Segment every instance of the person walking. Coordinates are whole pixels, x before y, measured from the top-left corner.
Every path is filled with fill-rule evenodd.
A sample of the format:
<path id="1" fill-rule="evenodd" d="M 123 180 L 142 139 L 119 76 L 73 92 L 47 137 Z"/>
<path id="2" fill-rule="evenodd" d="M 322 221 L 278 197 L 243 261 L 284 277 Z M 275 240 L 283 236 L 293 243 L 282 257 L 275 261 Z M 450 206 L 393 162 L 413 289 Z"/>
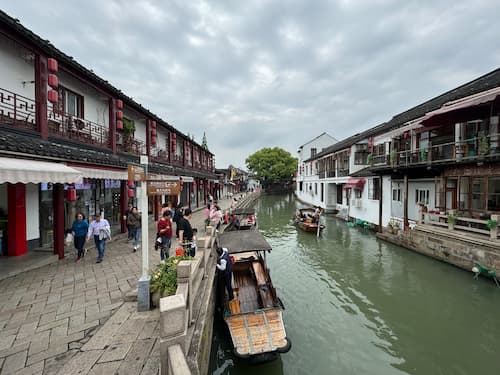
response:
<path id="1" fill-rule="evenodd" d="M 170 210 L 166 210 L 158 222 L 157 227 L 157 233 L 161 239 L 160 252 L 160 257 L 162 262 L 166 260 L 169 256 L 169 250 L 171 246 L 171 240 L 173 232 L 172 227 L 172 222 L 170 218 L 171 214 Z"/>
<path id="2" fill-rule="evenodd" d="M 182 246 L 184 250 L 184 254 L 189 254 L 191 250 L 191 246 L 193 239 L 193 230 L 190 222 L 192 215 L 192 210 L 188 208 L 184 211 L 183 217 L 179 220 L 177 224 L 177 228 L 179 232 L 178 237 L 178 242 L 179 246 Z"/>
<path id="3" fill-rule="evenodd" d="M 130 203 L 129 202 L 128 209 L 124 212 L 123 219 L 125 221 L 127 228 L 128 235 L 127 236 L 127 240 L 129 241 L 132 239 L 131 232 L 130 228 L 127 222 L 129 214 L 130 214 L 133 208 L 133 205 Z"/>
<path id="4" fill-rule="evenodd" d="M 133 252 L 136 252 L 139 245 L 140 238 L 141 232 L 141 216 L 138 211 L 137 207 L 133 207 L 127 218 L 127 224 L 130 228 L 131 237 L 133 241 Z"/>
<path id="5" fill-rule="evenodd" d="M 234 299 L 233 289 L 231 284 L 232 278 L 232 265 L 229 254 L 227 248 L 217 248 L 217 253 L 219 256 L 216 266 L 217 269 L 222 275 L 225 287 L 228 293 L 228 302 Z"/>
<path id="6" fill-rule="evenodd" d="M 180 201 L 179 203 L 176 208 L 175 207 L 174 214 L 172 220 L 175 224 L 176 222 L 176 238 L 179 238 L 179 223 L 183 217 L 183 213 L 182 204 Z"/>
<path id="7" fill-rule="evenodd" d="M 223 215 L 221 210 L 219 206 L 218 205 L 214 205 L 214 206 L 210 212 L 210 221 L 212 226 L 219 230 L 221 223 Z"/>
<path id="8" fill-rule="evenodd" d="M 106 241 L 111 238 L 111 231 L 109 223 L 106 219 L 102 218 L 99 212 L 94 215 L 94 220 L 90 223 L 87 234 L 87 241 L 93 236 L 96 247 L 98 251 L 98 257 L 95 263 L 101 263 L 103 259 L 105 250 Z"/>
<path id="9" fill-rule="evenodd" d="M 74 246 L 77 251 L 77 255 L 76 262 L 78 262 L 84 255 L 84 246 L 89 225 L 85 218 L 83 213 L 79 212 L 76 216 L 71 229 L 74 239 Z"/>

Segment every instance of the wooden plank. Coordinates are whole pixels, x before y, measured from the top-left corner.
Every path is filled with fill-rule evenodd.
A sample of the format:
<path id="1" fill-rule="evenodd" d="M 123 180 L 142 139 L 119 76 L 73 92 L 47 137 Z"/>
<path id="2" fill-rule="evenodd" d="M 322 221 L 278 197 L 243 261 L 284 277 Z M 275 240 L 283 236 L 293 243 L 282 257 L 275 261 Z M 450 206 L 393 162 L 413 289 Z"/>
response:
<path id="1" fill-rule="evenodd" d="M 261 263 L 257 261 L 255 261 L 251 263 L 254 271 L 257 282 L 257 285 L 265 285 L 266 283 L 266 278 L 264 270 Z"/>

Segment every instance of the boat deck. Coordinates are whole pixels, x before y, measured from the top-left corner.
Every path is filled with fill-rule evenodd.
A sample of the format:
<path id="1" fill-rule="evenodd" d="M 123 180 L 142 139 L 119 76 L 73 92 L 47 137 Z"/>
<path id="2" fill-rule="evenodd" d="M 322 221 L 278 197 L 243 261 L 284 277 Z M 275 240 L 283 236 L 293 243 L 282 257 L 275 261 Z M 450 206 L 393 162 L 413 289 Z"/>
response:
<path id="1" fill-rule="evenodd" d="M 226 322 L 229 328 L 234 346 L 238 354 L 243 355 L 254 355 L 263 353 L 276 351 L 277 349 L 286 347 L 287 343 L 285 330 L 282 319 L 282 311 L 278 308 L 272 309 L 260 310 L 243 314 L 231 315 L 226 318 Z"/>

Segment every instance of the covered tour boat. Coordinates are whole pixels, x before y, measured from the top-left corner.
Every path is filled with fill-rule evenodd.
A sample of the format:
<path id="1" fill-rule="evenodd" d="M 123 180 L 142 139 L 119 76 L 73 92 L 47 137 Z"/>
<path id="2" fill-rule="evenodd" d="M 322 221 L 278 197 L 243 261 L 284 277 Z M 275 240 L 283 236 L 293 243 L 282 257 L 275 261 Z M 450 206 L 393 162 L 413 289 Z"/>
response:
<path id="1" fill-rule="evenodd" d="M 243 230 L 256 229 L 257 226 L 256 213 L 254 208 L 238 208 L 231 211 L 231 219 L 229 224 L 224 231 Z"/>
<path id="2" fill-rule="evenodd" d="M 320 211 L 318 214 L 315 208 L 310 207 L 308 208 L 297 209 L 294 219 L 294 223 L 301 229 L 306 232 L 317 233 L 322 231 L 326 227 L 320 223 Z"/>
<path id="3" fill-rule="evenodd" d="M 282 314 L 284 307 L 281 301 L 277 296 L 271 280 L 269 270 L 266 265 L 266 252 L 271 252 L 271 247 L 258 230 L 235 231 L 225 232 L 219 236 L 218 241 L 219 246 L 227 249 L 234 262 L 232 266 L 232 283 L 234 298 L 231 302 L 224 298 L 224 320 L 229 330 L 234 348 L 235 355 L 255 363 L 269 361 L 275 359 L 278 353 L 284 353 L 290 350 L 291 344 L 286 335 Z"/>

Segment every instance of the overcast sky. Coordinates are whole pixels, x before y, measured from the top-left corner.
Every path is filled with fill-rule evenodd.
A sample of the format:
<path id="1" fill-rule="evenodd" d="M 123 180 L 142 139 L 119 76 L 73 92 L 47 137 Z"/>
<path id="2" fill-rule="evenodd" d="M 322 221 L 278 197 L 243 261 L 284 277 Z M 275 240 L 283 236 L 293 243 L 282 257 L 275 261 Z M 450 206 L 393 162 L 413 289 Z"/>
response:
<path id="1" fill-rule="evenodd" d="M 323 132 L 327 132 L 339 140 L 388 120 L 393 116 L 424 101 L 500 67 L 500 0 L 412 0 L 254 1 L 250 0 L 200 1 L 121 0 L 49 1 L 0 0 L 0 7 L 27 27 L 130 96 L 184 133 L 193 134 L 199 143 L 205 130 L 210 150 L 216 155 L 216 167 L 223 168 L 230 164 L 245 168 L 244 158 L 261 148 L 279 146 L 296 155 L 297 147 Z"/>

